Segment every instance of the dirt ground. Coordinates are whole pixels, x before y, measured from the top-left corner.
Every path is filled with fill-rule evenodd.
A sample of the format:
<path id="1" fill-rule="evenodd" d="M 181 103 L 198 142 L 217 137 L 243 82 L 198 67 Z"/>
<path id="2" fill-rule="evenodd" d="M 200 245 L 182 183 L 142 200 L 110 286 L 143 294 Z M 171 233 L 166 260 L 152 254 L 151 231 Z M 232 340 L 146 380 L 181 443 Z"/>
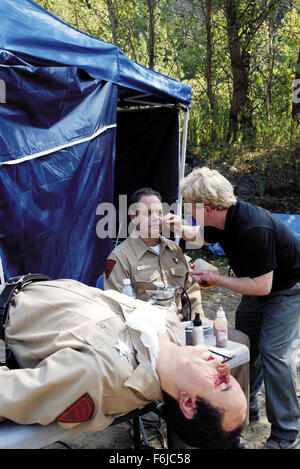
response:
<path id="1" fill-rule="evenodd" d="M 133 449 L 132 427 L 128 422 L 113 426 L 100 433 L 80 433 L 72 436 L 67 440 L 55 443 L 47 447 L 47 449 L 64 449 L 66 443 L 70 449 Z M 202 289 L 202 301 L 205 314 L 209 319 L 214 319 L 216 314 L 217 307 L 221 303 L 228 319 L 228 323 L 234 327 L 235 312 L 240 300 L 240 295 L 228 290 L 218 287 L 210 289 Z M 260 410 L 261 416 L 259 422 L 245 426 L 242 434 L 243 438 L 243 442 L 248 449 L 260 449 L 268 437 L 270 432 L 270 425 L 266 419 L 264 389 L 262 389 L 259 395 Z M 154 448 L 167 448 L 166 444 L 166 429 L 163 421 L 159 421 L 155 414 L 147 414 L 145 424 L 145 429 L 150 446 Z M 299 346 L 297 360 L 298 394 L 300 397 L 300 348 Z M 227 275 L 228 267 L 218 265 L 221 274 Z M 159 429 L 153 431 L 153 425 Z"/>

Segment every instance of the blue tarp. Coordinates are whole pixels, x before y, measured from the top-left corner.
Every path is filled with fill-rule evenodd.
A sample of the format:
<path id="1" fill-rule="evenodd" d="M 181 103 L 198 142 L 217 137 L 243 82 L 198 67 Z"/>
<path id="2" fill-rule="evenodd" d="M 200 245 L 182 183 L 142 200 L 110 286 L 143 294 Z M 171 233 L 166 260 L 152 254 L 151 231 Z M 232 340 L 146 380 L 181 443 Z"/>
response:
<path id="1" fill-rule="evenodd" d="M 117 89 L 116 85 L 89 79 L 81 81 L 76 68 L 36 69 L 29 67 L 4 67 L 0 66 L 0 78 L 9 81 L 8 105 L 0 105 L 1 124 L 0 129 L 0 241 L 1 256 L 6 277 L 29 272 L 42 272 L 54 278 L 75 278 L 93 286 L 106 257 L 112 248 L 109 238 L 102 240 L 96 236 L 96 210 L 99 203 L 113 200 L 115 127 L 108 128 L 93 139 L 84 140 L 95 132 L 116 123 L 116 111 Z M 45 155 L 22 162 L 22 158 L 44 151 Z M 50 153 L 46 150 L 63 147 Z M 13 161 L 17 164 L 4 164 Z"/>
<path id="2" fill-rule="evenodd" d="M 94 286 L 103 268 L 105 260 L 111 249 L 110 238 L 101 239 L 95 234 L 98 221 L 97 208 L 101 202 L 114 202 L 114 182 L 117 106 L 120 95 L 137 91 L 152 93 L 158 101 L 167 102 L 190 103 L 190 87 L 133 63 L 114 46 L 80 32 L 62 22 L 30 0 L 0 0 L 1 24 L 0 39 L 0 84 L 5 84 L 5 102 L 0 101 L 0 253 L 6 278 L 30 272 L 41 272 L 53 278 L 73 278 Z"/>
<path id="3" fill-rule="evenodd" d="M 289 229 L 300 242 L 300 215 L 288 214 L 284 214 L 274 213 Z"/>
<path id="4" fill-rule="evenodd" d="M 115 46 L 81 32 L 60 20 L 31 0 L 0 0 L 0 9 L 1 24 L 0 33 L 0 48 L 12 52 L 26 60 L 30 56 L 30 62 L 37 65 L 56 64 L 80 67 L 95 78 L 112 82 L 129 90 L 134 90 L 160 98 L 160 102 L 182 103 L 189 106 L 191 99 L 191 90 L 190 86 L 146 68 L 130 59 Z"/>

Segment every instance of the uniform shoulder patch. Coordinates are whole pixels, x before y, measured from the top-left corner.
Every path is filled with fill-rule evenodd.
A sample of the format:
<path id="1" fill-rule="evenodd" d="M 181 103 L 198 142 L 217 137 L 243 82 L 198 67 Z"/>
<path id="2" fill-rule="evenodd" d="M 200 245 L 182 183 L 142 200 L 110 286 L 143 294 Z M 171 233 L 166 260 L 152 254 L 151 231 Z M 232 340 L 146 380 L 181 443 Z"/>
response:
<path id="1" fill-rule="evenodd" d="M 58 416 L 54 421 L 67 423 L 82 422 L 88 420 L 92 417 L 95 408 L 94 403 L 91 397 L 88 393 L 86 393 L 83 395 L 69 407 Z"/>
<path id="2" fill-rule="evenodd" d="M 116 263 L 116 261 L 114 260 L 108 259 L 105 264 L 104 271 L 106 278 L 108 279 Z"/>

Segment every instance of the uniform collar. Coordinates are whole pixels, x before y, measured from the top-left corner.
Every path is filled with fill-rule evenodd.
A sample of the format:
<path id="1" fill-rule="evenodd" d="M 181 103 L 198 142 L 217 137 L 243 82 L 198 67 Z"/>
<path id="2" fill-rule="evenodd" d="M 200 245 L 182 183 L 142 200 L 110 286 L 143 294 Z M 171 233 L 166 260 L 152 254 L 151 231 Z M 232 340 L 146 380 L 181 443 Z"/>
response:
<path id="1" fill-rule="evenodd" d="M 147 251 L 153 252 L 149 246 L 138 236 L 137 238 L 131 237 L 129 237 L 129 238 L 132 248 L 134 251 L 138 260 L 140 260 Z M 170 244 L 168 240 L 160 235 L 159 238 L 160 240 L 161 251 L 162 253 L 166 246 L 170 248 Z"/>

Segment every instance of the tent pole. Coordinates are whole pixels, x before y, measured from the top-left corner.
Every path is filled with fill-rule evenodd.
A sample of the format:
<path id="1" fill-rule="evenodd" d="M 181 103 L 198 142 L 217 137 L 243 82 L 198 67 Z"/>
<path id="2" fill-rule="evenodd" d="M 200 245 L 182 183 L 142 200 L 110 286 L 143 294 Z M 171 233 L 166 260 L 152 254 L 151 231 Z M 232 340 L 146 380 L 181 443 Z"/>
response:
<path id="1" fill-rule="evenodd" d="M 0 257 L 0 284 L 4 284 L 5 282 L 5 278 L 3 266 L 1 256 Z"/>
<path id="2" fill-rule="evenodd" d="M 185 169 L 186 155 L 187 137 L 188 131 L 189 113 L 189 109 L 187 106 L 184 110 L 185 114 L 184 113 L 184 118 L 181 149 L 179 149 L 180 156 L 179 161 L 179 181 L 184 177 Z M 178 216 L 182 217 L 182 195 L 180 194 L 178 199 L 177 210 L 177 214 Z M 178 245 L 180 238 L 178 235 L 175 235 L 175 241 Z"/>

